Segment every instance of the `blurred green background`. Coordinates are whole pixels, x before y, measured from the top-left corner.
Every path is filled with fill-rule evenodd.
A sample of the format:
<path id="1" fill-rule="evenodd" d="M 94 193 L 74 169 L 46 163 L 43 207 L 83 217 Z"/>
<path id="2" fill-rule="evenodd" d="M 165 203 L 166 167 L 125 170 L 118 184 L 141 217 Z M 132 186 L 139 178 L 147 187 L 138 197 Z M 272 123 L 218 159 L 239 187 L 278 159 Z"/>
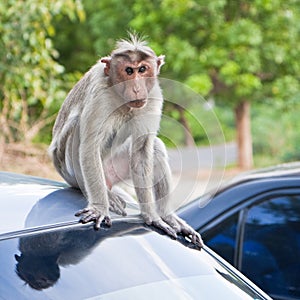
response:
<path id="1" fill-rule="evenodd" d="M 162 69 L 162 77 L 182 82 L 209 101 L 209 110 L 216 114 L 222 128 L 226 142 L 236 141 L 239 152 L 237 166 L 247 169 L 300 159 L 300 124 L 298 116 L 300 111 L 300 0 L 162 0 L 158 1 L 140 0 L 103 0 L 99 1 L 87 0 L 7 0 L 0 3 L 0 163 L 10 145 L 14 144 L 45 149 L 51 138 L 51 129 L 57 113 L 66 95 L 75 83 L 100 57 L 108 55 L 113 48 L 116 40 L 127 37 L 127 31 L 135 31 L 146 37 L 156 54 L 166 54 L 166 64 Z M 182 123 L 193 136 L 194 142 L 190 140 L 184 132 L 175 132 L 170 128 L 171 141 L 168 146 L 209 145 L 211 140 L 194 119 L 204 120 L 207 116 L 208 107 L 187 111 L 178 106 L 166 103 L 164 113 Z"/>

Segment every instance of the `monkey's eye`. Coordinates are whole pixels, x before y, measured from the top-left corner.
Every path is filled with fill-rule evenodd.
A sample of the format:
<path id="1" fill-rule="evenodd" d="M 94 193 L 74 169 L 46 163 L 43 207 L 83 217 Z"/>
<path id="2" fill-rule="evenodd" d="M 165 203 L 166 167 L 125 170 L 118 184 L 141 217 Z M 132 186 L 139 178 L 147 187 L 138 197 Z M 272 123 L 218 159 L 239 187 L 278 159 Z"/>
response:
<path id="1" fill-rule="evenodd" d="M 144 73 L 146 70 L 146 66 L 141 66 L 138 71 L 140 72 L 138 73 Z"/>
<path id="2" fill-rule="evenodd" d="M 133 68 L 129 67 L 128 66 L 125 70 L 128 75 L 132 75 L 134 72 Z"/>

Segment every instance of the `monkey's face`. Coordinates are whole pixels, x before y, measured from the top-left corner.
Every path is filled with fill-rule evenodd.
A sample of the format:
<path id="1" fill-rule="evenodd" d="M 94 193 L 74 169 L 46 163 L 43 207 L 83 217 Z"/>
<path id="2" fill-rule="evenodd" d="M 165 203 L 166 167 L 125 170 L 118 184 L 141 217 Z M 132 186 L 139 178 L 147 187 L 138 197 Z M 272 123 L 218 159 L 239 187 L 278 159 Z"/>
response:
<path id="1" fill-rule="evenodd" d="M 132 62 L 132 61 L 122 57 L 122 59 L 119 58 L 114 67 L 110 69 L 110 78 L 114 89 L 117 93 L 124 101 L 127 106 L 131 108 L 140 108 L 144 107 L 147 103 L 149 91 L 153 88 L 156 78 L 156 68 L 155 61 L 150 59 L 146 60 Z"/>

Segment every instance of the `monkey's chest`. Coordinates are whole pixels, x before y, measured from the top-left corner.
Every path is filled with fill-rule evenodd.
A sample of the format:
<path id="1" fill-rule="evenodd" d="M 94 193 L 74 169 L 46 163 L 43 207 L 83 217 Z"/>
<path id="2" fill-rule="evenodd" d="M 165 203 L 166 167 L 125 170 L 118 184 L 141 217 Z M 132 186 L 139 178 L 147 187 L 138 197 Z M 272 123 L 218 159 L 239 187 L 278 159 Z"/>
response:
<path id="1" fill-rule="evenodd" d="M 107 150 L 111 149 L 113 147 L 113 143 L 117 134 L 117 130 L 115 129 L 113 129 L 111 133 L 108 135 L 107 136 L 106 140 L 104 142 L 104 149 Z"/>
<path id="2" fill-rule="evenodd" d="M 111 119 L 107 120 L 102 128 L 104 135 L 103 134 L 104 137 L 102 141 L 101 140 L 102 146 L 106 151 L 112 149 L 110 148 L 115 148 L 121 146 L 125 141 L 132 133 L 131 122 L 130 123 L 131 118 L 126 118 L 116 117 L 112 116 Z"/>

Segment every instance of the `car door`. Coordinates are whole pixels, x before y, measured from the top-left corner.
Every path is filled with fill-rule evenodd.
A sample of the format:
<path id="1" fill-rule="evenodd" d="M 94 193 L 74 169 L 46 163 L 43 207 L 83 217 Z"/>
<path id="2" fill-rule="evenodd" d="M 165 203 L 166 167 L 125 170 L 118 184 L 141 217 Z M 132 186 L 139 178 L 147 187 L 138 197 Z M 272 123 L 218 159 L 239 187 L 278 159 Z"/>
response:
<path id="1" fill-rule="evenodd" d="M 300 299 L 300 189 L 293 188 L 287 189 L 274 190 L 255 196 L 248 200 L 246 205 L 244 203 L 240 210 L 224 219 L 218 224 L 202 234 L 206 244 L 213 249 L 241 271 L 265 291 L 271 295 L 274 299 Z"/>

